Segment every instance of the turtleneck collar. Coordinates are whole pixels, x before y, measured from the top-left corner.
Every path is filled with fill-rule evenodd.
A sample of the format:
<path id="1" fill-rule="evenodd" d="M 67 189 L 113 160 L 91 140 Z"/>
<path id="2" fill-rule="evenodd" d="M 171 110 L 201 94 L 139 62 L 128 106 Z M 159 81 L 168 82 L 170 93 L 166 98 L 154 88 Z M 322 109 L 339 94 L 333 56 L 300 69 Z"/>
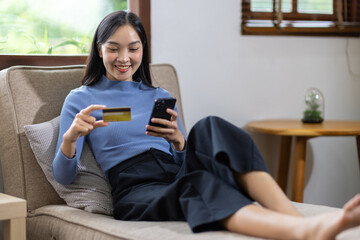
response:
<path id="1" fill-rule="evenodd" d="M 148 87 L 144 85 L 140 80 L 140 82 L 130 81 L 116 81 L 108 79 L 104 74 L 101 78 L 94 86 L 95 87 L 99 89 L 105 90 L 106 89 L 117 89 L 123 91 L 131 91 L 141 89 L 147 89 Z"/>

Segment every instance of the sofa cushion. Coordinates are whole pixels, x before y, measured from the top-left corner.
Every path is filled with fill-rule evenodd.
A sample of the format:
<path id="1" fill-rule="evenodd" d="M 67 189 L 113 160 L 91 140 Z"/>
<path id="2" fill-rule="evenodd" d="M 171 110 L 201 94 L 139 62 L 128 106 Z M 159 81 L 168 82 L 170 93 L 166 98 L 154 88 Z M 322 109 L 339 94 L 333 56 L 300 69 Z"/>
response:
<path id="1" fill-rule="evenodd" d="M 56 182 L 52 174 L 51 167 L 55 153 L 59 130 L 60 117 L 57 117 L 49 121 L 43 123 L 28 125 L 24 126 L 25 132 L 30 144 L 32 150 L 37 160 L 47 179 L 59 195 L 69 206 L 82 209 L 89 212 L 111 215 L 113 210 L 111 192 L 110 186 L 106 177 L 103 173 L 96 161 L 87 143 L 84 144 L 84 148 L 78 164 L 78 176 L 73 183 L 65 186 Z"/>
<path id="2" fill-rule="evenodd" d="M 109 216 L 89 213 L 78 209 L 70 208 L 64 205 L 50 205 L 38 209 L 28 214 L 27 223 L 27 238 L 40 240 L 44 239 L 68 239 L 87 240 L 91 239 L 102 240 L 120 239 L 133 240 L 148 240 L 159 239 L 176 240 L 180 239 L 193 240 L 216 240 L 220 239 L 235 240 L 254 240 L 259 238 L 247 236 L 226 231 L 219 231 L 198 233 L 194 234 L 191 230 L 186 222 L 177 222 L 169 221 L 165 222 L 131 221 L 123 221 L 115 220 Z M 303 203 L 297 203 L 293 202 L 294 206 L 305 216 L 311 216 L 323 213 L 330 212 L 339 211 L 339 209 L 330 207 Z M 352 240 L 357 239 L 360 235 L 360 226 L 343 232 L 335 239 L 340 240 Z"/>
<path id="3" fill-rule="evenodd" d="M 177 222 L 173 221 L 126 221 L 116 220 L 109 216 L 89 213 L 78 209 L 70 208 L 66 206 L 60 206 L 50 205 L 35 210 L 28 215 L 27 220 L 27 238 L 41 240 L 52 239 L 103 240 L 113 240 L 117 239 L 130 240 L 152 240 L 156 239 L 177 240 L 181 239 L 192 240 L 217 240 L 221 239 L 234 240 L 244 240 L 259 239 L 251 237 L 233 233 L 226 231 L 212 231 L 194 234 L 187 223 L 182 221 Z M 37 226 L 43 226 L 38 229 Z"/>

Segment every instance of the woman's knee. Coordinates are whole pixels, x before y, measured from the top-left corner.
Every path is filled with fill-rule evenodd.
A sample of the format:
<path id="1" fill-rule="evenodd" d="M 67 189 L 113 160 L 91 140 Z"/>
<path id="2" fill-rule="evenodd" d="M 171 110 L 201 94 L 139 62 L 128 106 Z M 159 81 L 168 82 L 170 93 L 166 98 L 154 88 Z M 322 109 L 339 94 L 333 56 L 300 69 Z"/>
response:
<path id="1" fill-rule="evenodd" d="M 230 133 L 234 134 L 234 133 L 242 135 L 247 138 L 250 138 L 250 136 L 247 132 L 228 121 L 220 117 L 216 116 L 208 116 L 206 117 L 205 117 L 200 120 L 195 124 L 190 132 L 195 132 L 205 134 L 211 134 L 212 131 L 216 131 L 217 130 L 222 133 Z"/>
<path id="2" fill-rule="evenodd" d="M 227 121 L 220 117 L 212 115 L 208 116 L 207 116 L 203 118 L 196 123 L 194 127 L 197 125 L 201 125 L 216 124 L 223 123 L 227 122 Z"/>

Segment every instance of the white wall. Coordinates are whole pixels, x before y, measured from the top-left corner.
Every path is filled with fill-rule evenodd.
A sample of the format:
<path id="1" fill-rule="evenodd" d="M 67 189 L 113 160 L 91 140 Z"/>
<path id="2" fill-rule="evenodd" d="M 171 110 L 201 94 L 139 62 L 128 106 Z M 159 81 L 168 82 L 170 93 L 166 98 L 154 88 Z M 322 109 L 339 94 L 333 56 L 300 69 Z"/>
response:
<path id="1" fill-rule="evenodd" d="M 152 63 L 172 63 L 177 70 L 180 82 L 185 118 L 185 123 L 188 130 L 201 118 L 208 115 L 218 115 L 242 127 L 249 121 L 270 118 L 300 118 L 303 110 L 303 97 L 306 90 L 311 87 L 318 87 L 325 95 L 325 119 L 339 119 L 360 120 L 360 42 L 360 38 L 324 37 L 245 36 L 240 34 L 240 0 L 153 0 L 151 5 L 152 27 Z M 354 137 L 323 137 L 310 140 L 308 144 L 304 202 L 341 207 L 349 197 L 360 191 L 360 176 Z M 279 142 L 279 137 L 254 135 L 254 139 L 263 153 L 273 175 L 276 176 Z M 345 57 L 348 49 L 350 63 Z"/>

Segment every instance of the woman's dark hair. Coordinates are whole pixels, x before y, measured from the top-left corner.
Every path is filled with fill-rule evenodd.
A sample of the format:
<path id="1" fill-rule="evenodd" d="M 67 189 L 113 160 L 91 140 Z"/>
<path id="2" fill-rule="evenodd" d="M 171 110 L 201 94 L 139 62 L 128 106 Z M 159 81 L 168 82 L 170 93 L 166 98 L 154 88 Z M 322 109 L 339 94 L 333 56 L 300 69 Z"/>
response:
<path id="1" fill-rule="evenodd" d="M 106 70 L 102 60 L 99 55 L 98 46 L 101 47 L 102 44 L 120 27 L 127 24 L 131 25 L 135 30 L 140 38 L 143 46 L 143 53 L 142 60 L 141 64 L 138 69 L 133 76 L 133 81 L 142 81 L 146 86 L 152 87 L 152 83 L 149 68 L 149 61 L 148 46 L 146 34 L 143 26 L 139 18 L 134 13 L 123 11 L 116 11 L 108 15 L 102 20 L 97 28 L 92 42 L 91 49 L 87 62 L 85 72 L 82 81 L 82 85 L 91 85 L 98 81 L 101 77 L 101 76 L 106 74 Z"/>

